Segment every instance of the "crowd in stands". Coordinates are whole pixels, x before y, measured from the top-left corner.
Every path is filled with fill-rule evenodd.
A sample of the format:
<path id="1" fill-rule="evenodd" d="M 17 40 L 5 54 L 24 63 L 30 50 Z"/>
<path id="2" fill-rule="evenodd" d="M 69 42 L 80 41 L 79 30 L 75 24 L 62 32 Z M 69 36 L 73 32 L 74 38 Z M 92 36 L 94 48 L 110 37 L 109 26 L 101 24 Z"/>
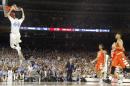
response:
<path id="1" fill-rule="evenodd" d="M 89 77 L 96 77 L 96 75 L 94 71 L 94 64 L 91 64 L 90 61 L 94 59 L 96 56 L 96 52 L 90 53 L 92 52 L 82 51 L 71 51 L 65 52 L 57 50 L 40 50 L 36 49 L 32 50 L 28 49 L 24 49 L 23 51 L 25 59 L 22 64 L 20 64 L 17 53 L 16 51 L 10 48 L 0 48 L 0 81 L 8 81 L 8 78 L 11 74 L 12 76 L 12 81 L 18 80 L 27 81 L 78 81 L 80 80 L 85 81 L 84 78 Z M 72 74 L 72 79 L 68 79 L 67 77 L 68 77 L 67 71 L 70 69 L 67 66 L 67 65 L 69 61 L 71 61 L 73 65 Z"/>

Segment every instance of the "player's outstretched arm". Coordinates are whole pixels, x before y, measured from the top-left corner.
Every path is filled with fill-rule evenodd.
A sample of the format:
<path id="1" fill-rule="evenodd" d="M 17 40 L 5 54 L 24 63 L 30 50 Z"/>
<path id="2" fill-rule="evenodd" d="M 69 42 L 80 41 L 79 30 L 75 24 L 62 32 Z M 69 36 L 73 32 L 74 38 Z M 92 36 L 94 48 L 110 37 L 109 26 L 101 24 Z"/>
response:
<path id="1" fill-rule="evenodd" d="M 7 16 L 9 19 L 10 20 L 14 19 L 11 17 L 11 13 L 14 9 L 14 7 L 12 5 L 11 8 L 9 12 L 8 11 Z"/>
<path id="2" fill-rule="evenodd" d="M 22 14 L 22 20 L 26 19 L 25 18 L 25 14 L 23 10 L 23 8 L 21 8 Z"/>

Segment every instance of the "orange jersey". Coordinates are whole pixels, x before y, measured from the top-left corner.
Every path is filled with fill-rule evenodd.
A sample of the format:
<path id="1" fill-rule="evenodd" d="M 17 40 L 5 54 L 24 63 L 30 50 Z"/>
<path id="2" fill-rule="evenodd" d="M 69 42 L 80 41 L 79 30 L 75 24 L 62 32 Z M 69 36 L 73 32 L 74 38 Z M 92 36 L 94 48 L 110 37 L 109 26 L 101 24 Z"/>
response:
<path id="1" fill-rule="evenodd" d="M 105 58 L 105 54 L 104 51 L 99 51 L 98 54 L 97 59 L 98 57 L 97 62 L 95 67 L 97 72 L 98 71 L 99 71 L 103 69 L 104 62 Z"/>
<path id="2" fill-rule="evenodd" d="M 125 68 L 128 63 L 127 63 L 125 54 L 124 53 L 124 48 L 121 48 L 117 42 L 116 45 L 116 50 L 114 52 L 115 55 L 112 57 L 112 66 L 116 67 L 119 66 L 123 68 Z"/>
<path id="3" fill-rule="evenodd" d="M 97 63 L 104 63 L 104 60 L 105 56 L 104 51 L 100 51 L 99 50 L 98 55 Z"/>

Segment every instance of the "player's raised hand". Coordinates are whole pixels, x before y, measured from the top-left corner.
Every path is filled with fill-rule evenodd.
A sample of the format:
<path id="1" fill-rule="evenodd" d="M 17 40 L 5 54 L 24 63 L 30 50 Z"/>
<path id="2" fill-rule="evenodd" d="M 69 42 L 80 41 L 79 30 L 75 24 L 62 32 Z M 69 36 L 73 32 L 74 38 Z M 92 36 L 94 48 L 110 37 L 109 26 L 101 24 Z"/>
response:
<path id="1" fill-rule="evenodd" d="M 14 6 L 11 6 L 11 9 L 14 10 Z"/>
<path id="2" fill-rule="evenodd" d="M 14 4 L 13 6 L 12 4 L 13 10 L 17 10 L 18 8 L 16 4 Z"/>
<path id="3" fill-rule="evenodd" d="M 21 11 L 23 11 L 23 8 L 20 8 Z"/>

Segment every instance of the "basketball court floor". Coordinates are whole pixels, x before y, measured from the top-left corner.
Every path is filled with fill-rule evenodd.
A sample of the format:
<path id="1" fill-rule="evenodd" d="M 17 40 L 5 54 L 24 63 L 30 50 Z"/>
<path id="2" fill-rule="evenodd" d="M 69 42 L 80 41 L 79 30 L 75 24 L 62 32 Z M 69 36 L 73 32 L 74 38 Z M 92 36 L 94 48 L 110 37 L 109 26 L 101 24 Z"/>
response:
<path id="1" fill-rule="evenodd" d="M 91 82 L 85 83 L 71 82 L 12 82 L 14 83 L 8 82 L 2 82 L 1 81 L 0 86 L 130 86 L 130 83 L 126 83 L 120 84 L 114 83 L 110 84 L 104 83 L 97 83 Z"/>

